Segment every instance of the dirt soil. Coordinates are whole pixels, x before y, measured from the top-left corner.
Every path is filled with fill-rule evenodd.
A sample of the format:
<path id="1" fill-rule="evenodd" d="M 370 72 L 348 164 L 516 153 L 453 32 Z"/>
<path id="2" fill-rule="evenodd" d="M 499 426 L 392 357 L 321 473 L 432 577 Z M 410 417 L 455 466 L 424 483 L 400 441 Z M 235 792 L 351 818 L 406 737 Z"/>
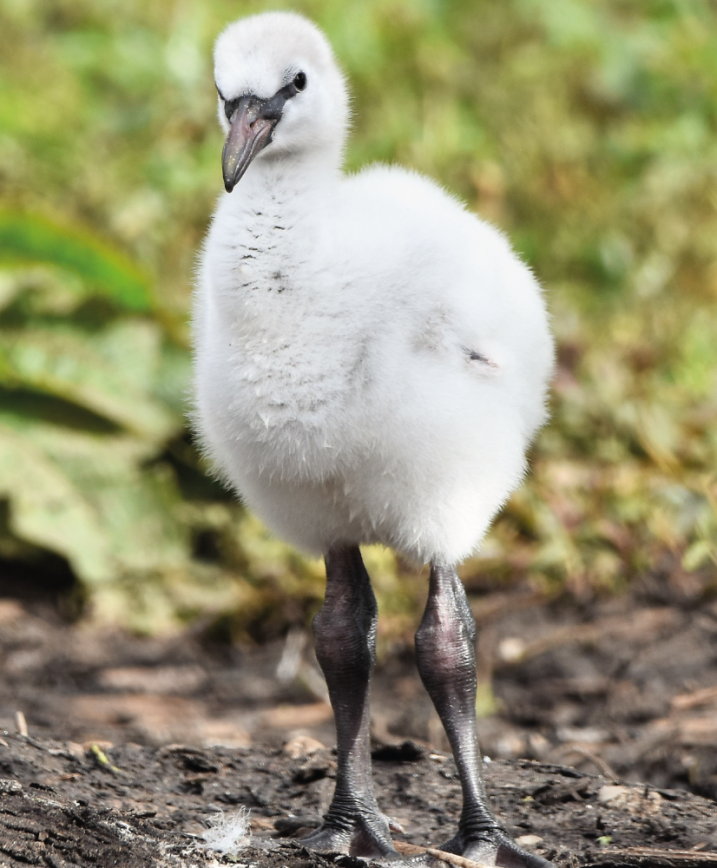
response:
<path id="1" fill-rule="evenodd" d="M 99 866 L 184 866 L 221 864 L 222 854 L 208 850 L 201 836 L 219 809 L 225 812 L 223 820 L 245 806 L 251 808 L 252 842 L 232 856 L 231 861 L 263 868 L 323 868 L 330 860 L 304 851 L 299 842 L 278 837 L 317 825 L 328 805 L 335 772 L 334 752 L 293 741 L 286 750 L 263 747 L 202 749 L 181 745 L 154 748 L 131 744 L 102 749 L 13 735 L 5 737 L 0 765 L 0 861 L 1 865 Z M 565 866 L 651 865 L 656 866 L 717 865 L 717 819 L 713 802 L 689 794 L 646 787 L 615 786 L 601 778 L 562 767 L 527 761 L 487 763 L 487 786 L 494 805 L 512 833 L 526 845 Z M 436 844 L 450 837 L 459 812 L 460 790 L 453 761 L 441 753 L 424 751 L 407 742 L 403 747 L 381 748 L 375 756 L 375 776 L 383 807 L 405 831 L 393 833 L 398 846 Z M 342 866 L 361 863 L 341 858 Z"/>
<path id="2" fill-rule="evenodd" d="M 0 598 L 0 865 L 117 866 L 226 864 L 228 860 L 263 868 L 321 868 L 330 861 L 307 852 L 286 834 L 315 825 L 329 801 L 335 767 L 331 713 L 307 635 L 292 631 L 283 640 L 249 649 L 209 643 L 200 629 L 170 638 L 146 639 L 84 623 L 66 624 L 47 602 Z M 717 865 L 717 605 L 701 582 L 663 580 L 647 581 L 626 596 L 604 600 L 548 600 L 520 588 L 471 597 L 479 626 L 480 728 L 488 787 L 496 811 L 514 835 L 560 866 Z M 375 680 L 373 729 L 376 777 L 381 808 L 405 830 L 393 834 L 400 846 L 434 846 L 450 837 L 459 812 L 459 787 L 440 727 L 415 673 L 410 647 L 381 662 Z M 200 836 L 221 809 L 229 819 L 245 807 L 251 809 L 252 844 L 233 856 L 207 850 Z"/>

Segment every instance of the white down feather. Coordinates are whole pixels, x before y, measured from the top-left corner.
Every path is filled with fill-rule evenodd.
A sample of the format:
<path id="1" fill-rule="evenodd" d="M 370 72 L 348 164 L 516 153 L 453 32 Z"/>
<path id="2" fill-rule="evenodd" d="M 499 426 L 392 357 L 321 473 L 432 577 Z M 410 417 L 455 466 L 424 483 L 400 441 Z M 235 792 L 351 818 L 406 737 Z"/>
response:
<path id="1" fill-rule="evenodd" d="M 225 479 L 276 534 L 308 552 L 320 553 L 337 544 L 383 543 L 418 561 L 457 562 L 476 548 L 494 516 L 525 473 L 525 450 L 546 417 L 546 392 L 553 365 L 553 348 L 540 287 L 503 236 L 430 180 L 400 168 L 375 166 L 349 177 L 340 171 L 348 117 L 346 87 L 324 35 L 307 20 L 291 13 L 267 13 L 235 22 L 218 39 L 215 54 L 217 84 L 227 100 L 248 93 L 271 98 L 292 70 L 307 74 L 307 89 L 288 102 L 271 143 L 259 153 L 234 191 L 220 197 L 203 250 L 194 306 L 195 418 L 203 446 Z"/>

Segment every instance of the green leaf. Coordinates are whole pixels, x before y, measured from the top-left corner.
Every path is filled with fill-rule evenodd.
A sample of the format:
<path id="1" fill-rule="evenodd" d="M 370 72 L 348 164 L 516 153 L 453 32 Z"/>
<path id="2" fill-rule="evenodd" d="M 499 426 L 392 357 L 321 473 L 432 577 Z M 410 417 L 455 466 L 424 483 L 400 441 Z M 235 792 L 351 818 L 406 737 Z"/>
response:
<path id="1" fill-rule="evenodd" d="M 710 542 L 704 539 L 699 539 L 688 547 L 683 556 L 682 561 L 683 568 L 689 572 L 694 571 L 698 569 L 711 558 L 715 558 L 713 547 Z"/>
<path id="2" fill-rule="evenodd" d="M 121 571 L 142 574 L 179 568 L 189 561 L 189 543 L 184 525 L 179 514 L 180 496 L 169 467 L 149 463 L 156 453 L 157 447 L 146 441 L 124 435 L 98 435 L 66 430 L 48 425 L 27 424 L 26 436 L 39 446 L 83 495 L 101 524 L 102 533 Z"/>
<path id="3" fill-rule="evenodd" d="M 110 580 L 114 573 L 114 565 L 110 555 L 109 542 L 97 515 L 88 503 L 83 493 L 40 448 L 26 437 L 0 423 L 0 497 L 9 501 L 9 524 L 11 532 L 22 540 L 65 556 L 79 577 L 90 584 Z"/>
<path id="4" fill-rule="evenodd" d="M 7 331 L 3 333 L 0 345 L 0 382 L 10 387 L 31 389 L 53 395 L 107 419 L 124 429 L 160 442 L 182 427 L 182 420 L 161 402 L 147 393 L 146 386 L 153 378 L 153 367 L 159 360 L 156 336 L 151 332 L 158 327 L 150 324 L 146 327 L 126 325 L 118 329 L 112 328 L 92 337 L 71 325 Z M 133 346 L 132 337 L 138 338 Z"/>
<path id="5" fill-rule="evenodd" d="M 0 497 L 9 501 L 13 532 L 18 538 L 65 555 L 82 580 L 92 585 L 118 579 L 121 575 L 159 573 L 188 567 L 190 559 L 189 541 L 180 508 L 181 500 L 170 469 L 164 465 L 147 464 L 155 456 L 156 447 L 146 441 L 126 435 L 95 434 L 8 416 L 0 416 Z"/>
<path id="6" fill-rule="evenodd" d="M 45 264 L 59 266 L 75 273 L 94 289 L 97 294 L 109 298 L 121 309 L 134 312 L 148 312 L 154 307 L 148 279 L 132 261 L 94 236 L 75 227 L 57 225 L 40 216 L 26 213 L 0 210 L 0 262 L 6 263 Z"/>

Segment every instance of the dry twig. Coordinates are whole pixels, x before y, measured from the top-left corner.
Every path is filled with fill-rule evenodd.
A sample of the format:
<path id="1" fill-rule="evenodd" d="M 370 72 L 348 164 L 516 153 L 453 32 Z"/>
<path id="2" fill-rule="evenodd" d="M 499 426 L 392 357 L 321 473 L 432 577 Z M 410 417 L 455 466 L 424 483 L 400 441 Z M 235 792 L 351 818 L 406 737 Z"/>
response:
<path id="1" fill-rule="evenodd" d="M 424 847 L 400 841 L 394 843 L 397 851 L 403 855 L 410 856 L 426 854 L 434 857 L 444 862 L 463 868 L 489 868 L 483 863 L 479 863 L 461 856 L 446 852 L 435 848 Z"/>
<path id="2" fill-rule="evenodd" d="M 611 780 L 617 780 L 618 776 L 607 762 L 599 756 L 582 746 L 576 745 L 567 745 L 564 754 L 568 755 L 570 752 L 579 754 L 589 760 L 598 770 L 603 776 Z"/>

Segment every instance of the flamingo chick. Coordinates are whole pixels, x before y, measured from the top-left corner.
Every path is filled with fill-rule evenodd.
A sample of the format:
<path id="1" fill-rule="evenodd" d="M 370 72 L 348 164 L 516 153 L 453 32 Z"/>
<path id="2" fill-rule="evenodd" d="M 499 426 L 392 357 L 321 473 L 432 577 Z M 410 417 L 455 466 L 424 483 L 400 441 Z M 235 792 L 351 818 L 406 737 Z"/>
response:
<path id="1" fill-rule="evenodd" d="M 457 833 L 443 848 L 481 862 L 514 868 L 544 868 L 550 863 L 521 849 L 495 819 L 486 801 L 476 729 L 475 623 L 455 565 L 477 547 L 494 515 L 524 475 L 526 448 L 545 418 L 546 391 L 553 364 L 553 349 L 540 287 L 503 237 L 430 180 L 396 167 L 377 166 L 348 177 L 341 170 L 349 113 L 346 85 L 326 38 L 311 22 L 293 13 L 266 13 L 234 22 L 219 37 L 214 51 L 220 122 L 227 135 L 222 156 L 225 187 L 204 245 L 194 307 L 195 417 L 203 447 L 228 483 L 274 532 L 305 551 L 325 554 L 327 581 L 325 601 L 314 621 L 317 656 L 326 678 L 336 721 L 338 766 L 335 794 L 322 826 L 304 841 L 309 847 L 385 860 L 399 859 L 372 785 L 369 732 L 369 690 L 375 656 L 377 606 L 358 546 L 379 542 L 431 567 L 428 603 L 415 639 L 418 670 L 447 732 L 460 775 L 464 802 Z"/>

